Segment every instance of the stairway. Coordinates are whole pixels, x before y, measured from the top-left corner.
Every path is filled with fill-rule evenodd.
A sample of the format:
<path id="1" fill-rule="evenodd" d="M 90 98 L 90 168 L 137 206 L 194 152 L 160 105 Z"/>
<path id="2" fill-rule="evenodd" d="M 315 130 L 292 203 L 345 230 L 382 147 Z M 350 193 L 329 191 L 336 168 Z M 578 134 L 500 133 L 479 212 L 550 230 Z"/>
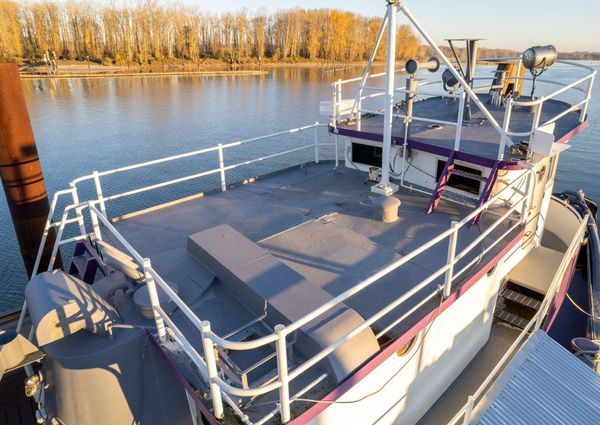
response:
<path id="1" fill-rule="evenodd" d="M 426 214 L 430 214 L 434 212 L 439 204 L 443 196 L 456 202 L 469 205 L 477 209 L 486 202 L 489 198 L 497 178 L 499 161 L 495 161 L 488 176 L 486 177 L 466 171 L 458 169 L 455 165 L 456 151 L 452 151 L 449 156 L 436 184 L 432 197 L 427 207 Z M 462 196 L 452 192 L 445 193 L 446 186 L 453 175 L 485 183 L 484 189 L 482 190 L 476 203 L 472 205 L 469 201 L 473 198 Z M 482 214 L 478 214 L 470 223 L 470 226 L 478 223 Z"/>
<path id="2" fill-rule="evenodd" d="M 541 295 L 537 294 L 509 281 L 506 286 L 501 290 L 499 296 L 494 315 L 496 319 L 507 323 L 520 329 L 524 329 L 540 307 L 542 303 L 540 299 Z"/>
<path id="3" fill-rule="evenodd" d="M 90 241 L 78 241 L 75 247 L 71 263 L 69 270 L 69 274 L 77 277 L 88 284 L 93 284 L 97 271 L 100 271 L 104 275 L 106 275 L 106 271 L 102 264 L 103 264 L 95 249 Z"/>

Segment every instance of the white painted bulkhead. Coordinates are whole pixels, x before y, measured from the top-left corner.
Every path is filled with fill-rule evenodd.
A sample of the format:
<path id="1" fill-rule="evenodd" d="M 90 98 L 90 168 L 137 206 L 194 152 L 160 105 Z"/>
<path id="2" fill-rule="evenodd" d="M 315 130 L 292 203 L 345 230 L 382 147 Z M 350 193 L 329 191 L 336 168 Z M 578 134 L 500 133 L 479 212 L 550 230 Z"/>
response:
<path id="1" fill-rule="evenodd" d="M 485 344 L 489 338 L 498 291 L 503 278 L 528 252 L 516 244 L 490 272 L 484 276 L 420 332 L 410 351 L 400 356 L 393 354 L 338 399 L 339 403 L 333 403 L 309 423 L 316 424 L 359 423 L 370 424 L 413 424 L 419 420 L 452 383 Z"/>

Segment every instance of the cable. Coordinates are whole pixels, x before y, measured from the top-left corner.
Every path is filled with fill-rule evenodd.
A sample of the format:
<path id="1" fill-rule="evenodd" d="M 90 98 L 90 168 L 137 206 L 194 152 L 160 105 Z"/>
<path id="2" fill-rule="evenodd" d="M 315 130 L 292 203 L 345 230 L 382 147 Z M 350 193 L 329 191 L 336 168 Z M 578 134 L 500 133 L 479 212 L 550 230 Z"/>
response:
<path id="1" fill-rule="evenodd" d="M 345 401 L 331 400 L 320 400 L 304 398 L 295 398 L 294 401 L 298 401 L 322 404 L 352 404 L 360 402 L 377 394 L 381 391 L 404 369 L 410 362 L 422 346 L 425 339 L 440 311 L 443 302 L 443 298 L 441 298 L 440 303 L 435 310 L 435 313 L 428 325 L 428 327 L 424 333 L 417 347 L 401 368 L 397 371 L 378 389 L 358 399 Z"/>
<path id="2" fill-rule="evenodd" d="M 588 312 L 576 303 L 567 292 L 566 295 L 566 296 L 573 306 L 582 313 L 591 318 L 596 320 L 600 320 L 600 316 L 596 316 Z"/>

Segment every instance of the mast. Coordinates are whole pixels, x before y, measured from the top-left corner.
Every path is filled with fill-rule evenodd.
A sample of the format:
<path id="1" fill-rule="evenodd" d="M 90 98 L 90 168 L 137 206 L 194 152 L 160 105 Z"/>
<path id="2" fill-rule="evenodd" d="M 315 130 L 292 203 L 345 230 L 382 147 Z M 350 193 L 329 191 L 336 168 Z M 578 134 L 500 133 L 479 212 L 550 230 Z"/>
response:
<path id="1" fill-rule="evenodd" d="M 396 20 L 398 9 L 398 0 L 388 0 L 387 21 L 388 37 L 388 41 L 386 63 L 386 86 L 383 135 L 382 148 L 382 164 L 381 166 L 382 174 L 380 182 L 372 187 L 372 192 L 385 196 L 389 196 L 399 190 L 398 186 L 390 182 L 389 175 L 391 145 L 392 139 L 392 116 L 394 108 L 394 98 L 396 39 Z"/>

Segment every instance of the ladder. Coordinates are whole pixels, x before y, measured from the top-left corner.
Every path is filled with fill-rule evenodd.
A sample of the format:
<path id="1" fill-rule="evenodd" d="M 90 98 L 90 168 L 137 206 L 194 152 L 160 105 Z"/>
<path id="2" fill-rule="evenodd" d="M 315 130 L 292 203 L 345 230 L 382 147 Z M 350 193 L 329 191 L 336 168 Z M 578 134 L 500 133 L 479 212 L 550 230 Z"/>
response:
<path id="1" fill-rule="evenodd" d="M 455 168 L 456 151 L 452 151 L 449 156 L 436 184 L 432 197 L 427 207 L 426 214 L 430 214 L 434 212 L 438 206 L 441 200 L 447 185 L 452 175 L 456 175 L 480 181 L 485 183 L 484 187 L 476 203 L 473 207 L 478 208 L 486 202 L 489 198 L 497 178 L 498 169 L 500 161 L 495 161 L 490 171 L 489 175 L 485 177 L 464 171 L 459 170 Z M 480 221 L 481 213 L 471 220 L 469 226 L 475 225 Z"/>
<path id="2" fill-rule="evenodd" d="M 440 201 L 447 184 L 454 169 L 454 162 L 456 151 L 452 151 L 449 156 L 448 159 L 436 184 L 433 195 L 430 201 L 427 209 L 425 214 L 430 214 L 434 212 L 438 205 Z"/>

